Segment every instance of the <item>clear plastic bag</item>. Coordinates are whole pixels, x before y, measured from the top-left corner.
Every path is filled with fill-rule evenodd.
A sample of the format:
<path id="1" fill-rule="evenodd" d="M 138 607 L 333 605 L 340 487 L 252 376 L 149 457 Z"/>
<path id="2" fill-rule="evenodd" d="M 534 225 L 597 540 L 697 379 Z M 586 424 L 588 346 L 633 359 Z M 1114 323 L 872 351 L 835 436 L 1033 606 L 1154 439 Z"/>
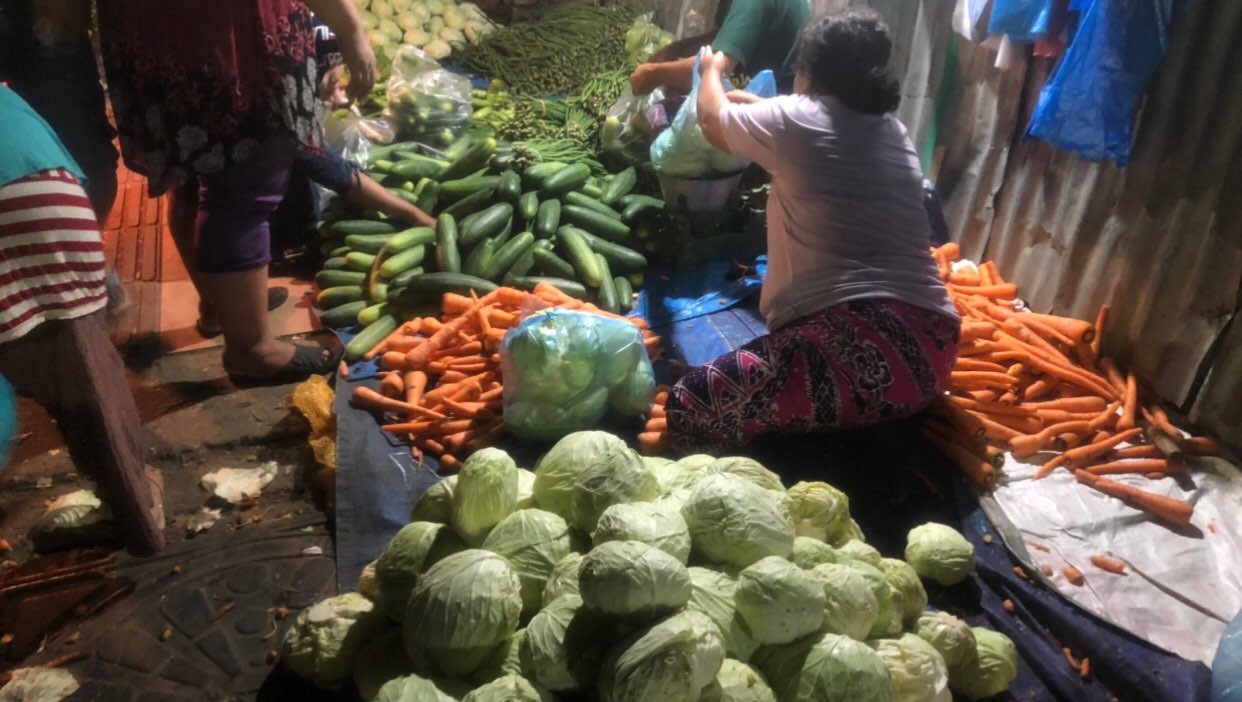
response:
<path id="1" fill-rule="evenodd" d="M 384 112 L 385 121 L 395 130 L 397 138 L 404 141 L 415 141 L 442 149 L 450 145 L 468 129 L 473 111 L 470 80 L 465 77 L 444 70 L 437 62 L 413 45 L 401 45 L 394 59 L 387 89 L 387 105 Z"/>
<path id="2" fill-rule="evenodd" d="M 354 105 L 349 108 L 332 111 L 325 120 L 325 140 L 329 148 L 354 164 L 365 167 L 367 165 L 370 151 L 373 145 L 391 143 L 395 138 L 395 134 L 385 121 L 365 119 Z"/>
<path id="3" fill-rule="evenodd" d="M 649 158 L 650 146 L 656 134 L 648 116 L 650 108 L 663 100 L 663 91 L 659 89 L 646 96 L 636 96 L 628 90 L 620 96 L 606 115 L 605 121 L 600 133 L 600 142 L 603 150 L 623 156 L 629 161 L 635 163 L 646 162 Z"/>
<path id="4" fill-rule="evenodd" d="M 669 128 L 660 134 L 651 145 L 650 153 L 652 165 L 660 172 L 677 178 L 698 179 L 730 175 L 741 171 L 748 165 L 747 161 L 718 150 L 707 141 L 697 120 L 697 95 L 700 83 L 699 61 L 696 57 L 693 78 L 693 88 Z M 774 97 L 776 93 L 775 78 L 770 70 L 765 70 L 756 75 L 745 88 L 745 92 L 764 98 Z M 725 90 L 730 91 L 734 88 L 728 78 L 722 78 Z"/>
<path id="5" fill-rule="evenodd" d="M 501 350 L 502 375 L 505 379 L 504 412 L 506 428 L 519 438 L 537 441 L 553 441 L 575 431 L 597 428 L 607 414 L 622 419 L 637 417 L 647 410 L 655 391 L 654 373 L 637 327 L 625 321 L 582 312 L 550 309 L 530 316 L 505 337 Z"/>
<path id="6" fill-rule="evenodd" d="M 627 32 L 625 42 L 627 57 L 631 65 L 638 65 L 647 61 L 655 54 L 674 42 L 676 38 L 673 34 L 664 30 L 653 21 L 654 13 L 647 13 L 637 19 Z"/>

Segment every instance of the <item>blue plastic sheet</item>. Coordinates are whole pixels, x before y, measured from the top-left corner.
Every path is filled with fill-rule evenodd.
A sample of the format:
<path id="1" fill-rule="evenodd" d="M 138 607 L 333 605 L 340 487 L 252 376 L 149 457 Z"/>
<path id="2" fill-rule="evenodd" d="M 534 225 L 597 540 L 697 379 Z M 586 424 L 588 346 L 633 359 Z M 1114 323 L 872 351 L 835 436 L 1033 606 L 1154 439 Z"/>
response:
<path id="1" fill-rule="evenodd" d="M 1170 28 L 1186 4 L 1186 0 L 1076 0 L 1070 8 L 1082 11 L 1078 29 L 1056 71 L 1041 92 L 1027 134 L 1092 161 L 1110 159 L 1123 166 L 1129 162 L 1135 110 L 1149 80 L 1167 50 Z"/>
<path id="2" fill-rule="evenodd" d="M 1053 10 L 1054 0 L 994 0 L 987 30 L 994 35 L 1008 35 L 1012 41 L 1031 42 L 1046 36 Z"/>
<path id="3" fill-rule="evenodd" d="M 11 385 L 4 377 L 0 375 L 0 470 L 7 466 L 9 453 L 12 442 L 17 434 L 16 400 L 14 391 Z"/>

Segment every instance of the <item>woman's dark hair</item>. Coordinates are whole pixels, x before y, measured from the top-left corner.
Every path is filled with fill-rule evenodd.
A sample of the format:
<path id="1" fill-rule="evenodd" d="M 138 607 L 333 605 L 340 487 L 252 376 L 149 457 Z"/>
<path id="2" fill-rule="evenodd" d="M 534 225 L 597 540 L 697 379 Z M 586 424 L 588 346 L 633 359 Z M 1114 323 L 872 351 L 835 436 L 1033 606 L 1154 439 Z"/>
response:
<path id="1" fill-rule="evenodd" d="M 899 82 L 887 71 L 892 45 L 887 26 L 878 15 L 870 11 L 851 11 L 818 19 L 802 31 L 797 48 L 795 68 L 809 79 L 811 94 L 835 97 L 852 109 L 869 114 L 886 114 L 896 109 L 900 101 Z"/>

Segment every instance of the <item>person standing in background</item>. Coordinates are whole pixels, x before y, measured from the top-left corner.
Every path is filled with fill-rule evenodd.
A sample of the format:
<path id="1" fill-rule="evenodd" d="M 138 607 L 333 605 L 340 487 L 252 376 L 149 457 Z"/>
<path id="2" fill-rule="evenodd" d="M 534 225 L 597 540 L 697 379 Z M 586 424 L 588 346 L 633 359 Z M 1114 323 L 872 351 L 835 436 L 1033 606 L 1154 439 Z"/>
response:
<path id="1" fill-rule="evenodd" d="M 0 86 L 0 124 L 19 138 L 0 139 L 0 375 L 12 383 L 18 393 L 33 398 L 56 419 L 75 466 L 95 480 L 102 501 L 112 510 L 127 548 L 138 556 L 152 555 L 164 547 L 163 483 L 159 473 L 145 465 L 140 420 L 120 357 L 109 338 L 106 319 L 105 257 L 99 227 L 81 183 L 82 172 L 46 122 L 11 89 Z"/>

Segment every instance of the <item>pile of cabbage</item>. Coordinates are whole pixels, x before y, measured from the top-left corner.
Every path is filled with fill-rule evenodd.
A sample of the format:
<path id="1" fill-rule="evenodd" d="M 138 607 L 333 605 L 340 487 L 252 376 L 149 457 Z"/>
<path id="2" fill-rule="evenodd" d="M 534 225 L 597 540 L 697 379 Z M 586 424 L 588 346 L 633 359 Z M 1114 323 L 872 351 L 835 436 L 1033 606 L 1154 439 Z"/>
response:
<path id="1" fill-rule="evenodd" d="M 478 6 L 469 2 L 458 3 L 454 0 L 354 0 L 367 33 L 368 39 L 383 64 L 387 64 L 402 43 L 412 45 L 422 50 L 429 56 L 437 60 L 447 57 L 455 44 L 467 43 L 478 44 L 481 38 L 493 30 L 494 26 Z"/>
<path id="2" fill-rule="evenodd" d="M 751 459 L 693 456 L 677 461 L 641 457 L 621 440 L 602 431 L 572 433 L 556 444 L 531 473 L 498 448 L 473 453 L 458 475 L 437 483 L 417 503 L 411 521 L 365 571 L 356 591 L 327 599 L 300 613 L 282 642 L 281 661 L 288 669 L 324 688 L 355 686 L 363 699 L 386 702 L 449 701 L 475 702 L 586 699 L 612 702 L 784 702 L 837 699 L 865 702 L 950 700 L 950 690 L 972 700 L 1006 691 L 1016 674 L 1017 653 L 1008 637 L 926 609 L 927 597 L 919 574 L 947 583 L 968 576 L 974 564 L 970 544 L 946 526 L 923 526 L 911 532 L 909 555 L 914 563 L 884 557 L 867 543 L 850 513 L 848 497 L 825 482 L 803 482 L 786 489 L 775 474 Z"/>

